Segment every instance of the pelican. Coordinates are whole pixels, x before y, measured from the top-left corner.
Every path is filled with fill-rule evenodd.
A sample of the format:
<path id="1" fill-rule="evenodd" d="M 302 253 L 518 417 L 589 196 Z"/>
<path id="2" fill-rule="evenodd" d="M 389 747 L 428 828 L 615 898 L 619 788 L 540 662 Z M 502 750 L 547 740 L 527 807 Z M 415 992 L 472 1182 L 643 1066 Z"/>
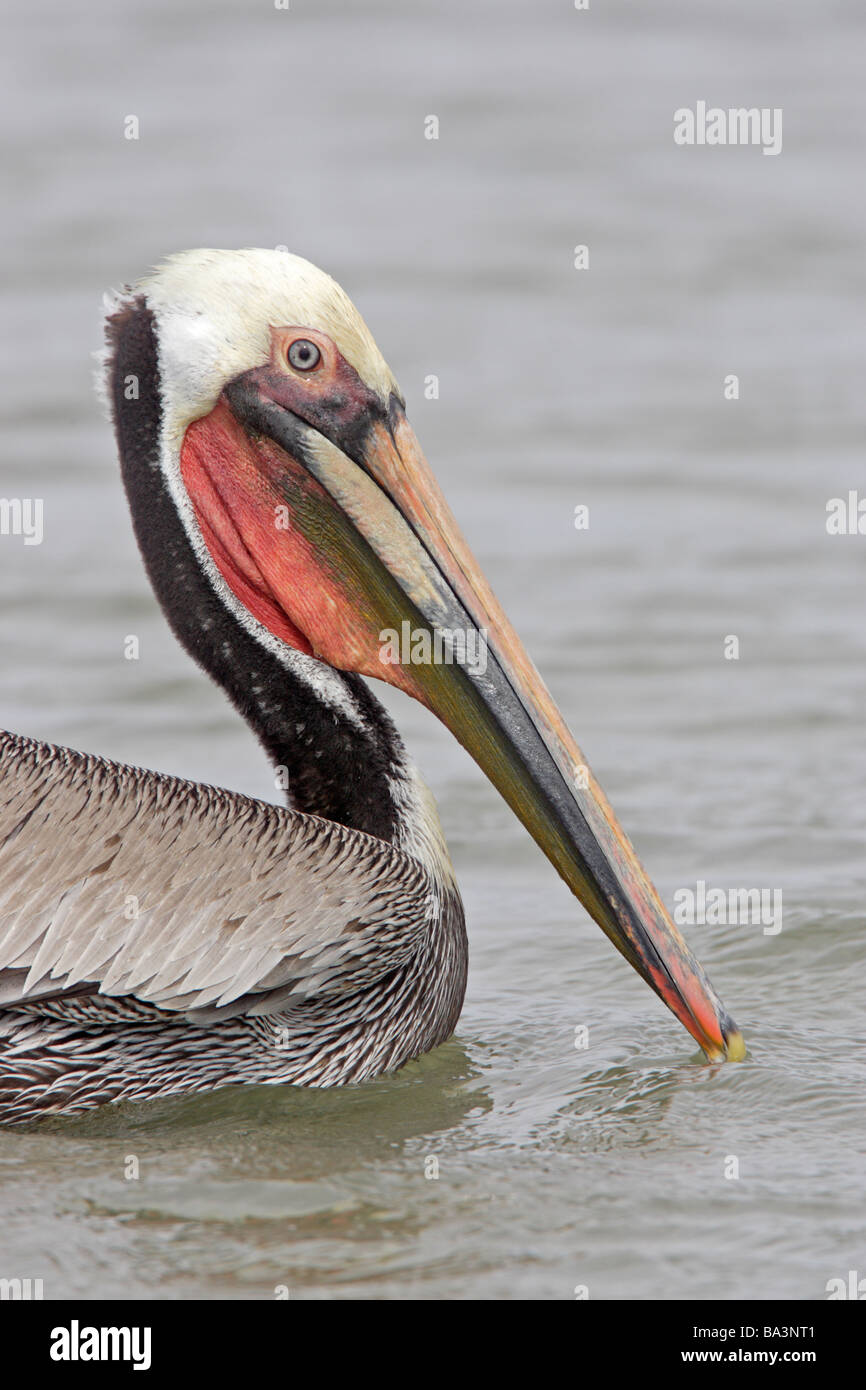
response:
<path id="1" fill-rule="evenodd" d="M 180 644 L 223 690 L 257 736 L 287 788 L 287 808 L 9 733 L 0 735 L 0 1121 L 13 1124 L 120 1102 L 255 1083 L 329 1087 L 386 1074 L 442 1043 L 455 1029 L 464 997 L 468 955 L 464 913 L 434 801 L 365 677 L 380 678 L 425 704 L 467 749 L 595 921 L 713 1061 L 741 1059 L 744 1041 L 651 885 L 582 754 L 467 548 L 407 420 L 403 395 L 365 324 L 344 291 L 315 265 L 281 250 L 185 251 L 107 302 L 105 383 L 135 535 L 155 594 Z M 396 656 L 383 635 L 410 633 Z"/>

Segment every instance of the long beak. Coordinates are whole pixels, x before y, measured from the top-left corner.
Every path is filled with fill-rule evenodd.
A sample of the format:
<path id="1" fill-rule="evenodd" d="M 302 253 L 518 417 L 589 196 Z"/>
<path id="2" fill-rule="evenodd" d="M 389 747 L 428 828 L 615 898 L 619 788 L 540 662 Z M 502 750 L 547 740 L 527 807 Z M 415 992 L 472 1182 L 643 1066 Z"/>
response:
<path id="1" fill-rule="evenodd" d="M 231 431 L 255 429 L 255 458 L 243 500 L 236 493 L 246 486 L 237 437 L 216 452 L 234 454 L 229 507 L 245 515 L 244 543 L 255 564 L 257 579 L 310 642 L 312 650 L 335 666 L 385 678 L 427 704 L 470 753 L 610 940 L 681 1021 L 712 1061 L 739 1060 L 746 1054 L 743 1039 L 664 907 L 547 690 L 479 570 L 449 510 L 401 408 L 393 399 L 389 421 L 374 420 L 346 451 L 290 413 L 248 392 L 242 381 L 225 393 L 233 418 L 223 423 Z M 272 527 L 251 528 L 250 517 L 262 508 L 262 486 L 290 508 L 292 535 L 275 538 Z M 396 661 L 382 650 L 385 633 L 404 634 L 408 623 L 411 649 L 431 654 L 427 658 Z M 302 566 L 315 567 L 319 600 L 313 605 L 299 596 L 297 573 Z M 352 634 L 323 620 L 323 608 L 334 610 L 352 611 Z"/>

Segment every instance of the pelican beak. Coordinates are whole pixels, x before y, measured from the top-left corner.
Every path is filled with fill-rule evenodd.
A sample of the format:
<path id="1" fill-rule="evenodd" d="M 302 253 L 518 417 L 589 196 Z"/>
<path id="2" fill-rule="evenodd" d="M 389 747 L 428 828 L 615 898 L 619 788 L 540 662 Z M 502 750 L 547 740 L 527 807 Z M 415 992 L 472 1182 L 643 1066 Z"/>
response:
<path id="1" fill-rule="evenodd" d="M 184 477 L 203 526 L 220 536 L 221 551 L 243 553 L 243 560 L 221 568 L 234 589 L 273 631 L 338 668 L 381 678 L 415 696 L 441 719 L 484 771 L 588 912 L 639 974 L 670 1008 L 712 1061 L 739 1060 L 746 1054 L 743 1038 L 665 909 L 559 712 L 479 570 L 443 498 L 396 396 L 386 409 L 367 406 L 349 427 L 331 429 L 323 416 L 312 423 L 275 397 L 276 388 L 264 369 L 237 378 L 211 416 L 188 429 L 182 456 Z M 288 513 L 288 528 L 275 530 L 272 516 L 281 505 Z"/>
<path id="2" fill-rule="evenodd" d="M 743 1039 L 666 910 L 546 688 L 471 555 L 401 408 L 392 409 L 389 432 L 380 428 L 369 441 L 365 466 L 391 499 L 433 561 L 439 577 L 435 602 L 416 590 L 415 601 L 433 629 L 452 633 L 464 679 L 455 680 L 455 664 L 432 661 L 416 667 L 423 698 L 476 760 L 601 929 L 682 1022 L 711 1060 L 741 1060 L 745 1051 Z"/>

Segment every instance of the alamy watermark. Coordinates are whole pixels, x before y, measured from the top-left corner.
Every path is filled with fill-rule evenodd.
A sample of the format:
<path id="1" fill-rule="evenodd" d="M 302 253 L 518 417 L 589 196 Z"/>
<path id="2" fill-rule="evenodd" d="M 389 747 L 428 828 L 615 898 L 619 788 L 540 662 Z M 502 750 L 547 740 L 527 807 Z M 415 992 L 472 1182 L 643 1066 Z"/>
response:
<path id="1" fill-rule="evenodd" d="M 67 1326 L 59 1325 L 52 1329 L 49 1355 L 53 1361 L 120 1361 L 131 1362 L 133 1371 L 150 1369 L 152 1330 L 149 1326 L 81 1326 L 76 1318 Z"/>
<path id="2" fill-rule="evenodd" d="M 43 526 L 43 498 L 8 498 L 2 497 L 0 501 L 0 536 L 22 536 L 25 545 L 38 545 L 42 543 L 44 533 Z"/>
<path id="3" fill-rule="evenodd" d="M 704 880 L 698 880 L 695 889 L 682 888 L 675 891 L 673 919 L 679 925 L 748 925 L 761 926 L 764 935 L 777 935 L 782 929 L 782 889 L 752 888 L 708 889 Z"/>
<path id="4" fill-rule="evenodd" d="M 858 1301 L 866 1301 L 866 1278 L 861 1278 L 857 1270 L 849 1270 L 846 1278 L 838 1276 L 831 1278 L 826 1282 L 825 1289 L 829 1301 L 847 1300 Z"/>
<path id="5" fill-rule="evenodd" d="M 706 101 L 698 100 L 694 108 L 679 108 L 674 113 L 673 141 L 679 145 L 699 146 L 744 145 L 760 146 L 764 155 L 776 156 L 782 151 L 783 108 L 730 108 L 708 107 Z"/>
<path id="6" fill-rule="evenodd" d="M 1 1277 L 0 1282 L 0 1301 L 20 1301 L 43 1300 L 43 1278 L 11 1278 Z"/>
<path id="7" fill-rule="evenodd" d="M 861 498 L 857 490 L 849 489 L 846 498 L 839 497 L 829 499 L 826 504 L 826 532 L 831 535 L 866 535 L 866 497 Z"/>
<path id="8" fill-rule="evenodd" d="M 400 665 L 460 665 L 472 675 L 484 675 L 487 668 L 487 629 L 470 627 L 465 629 L 436 628 L 432 631 L 426 628 L 413 629 L 410 621 L 404 620 L 399 631 L 390 627 L 379 632 L 380 649 L 379 658 L 383 664 Z"/>

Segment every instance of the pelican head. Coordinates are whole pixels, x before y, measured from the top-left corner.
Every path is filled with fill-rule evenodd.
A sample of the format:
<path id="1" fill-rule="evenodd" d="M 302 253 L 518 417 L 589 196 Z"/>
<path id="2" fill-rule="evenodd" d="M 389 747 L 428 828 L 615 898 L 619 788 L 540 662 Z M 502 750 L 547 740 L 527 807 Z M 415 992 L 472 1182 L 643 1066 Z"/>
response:
<path id="1" fill-rule="evenodd" d="M 378 677 L 417 699 L 440 718 L 484 771 L 595 921 L 714 1061 L 743 1057 L 743 1039 L 668 914 L 549 694 L 483 577 L 441 493 L 406 417 L 404 397 L 361 317 L 337 283 L 309 262 L 279 250 L 199 250 L 174 256 L 113 306 L 116 320 L 133 303 L 153 321 L 160 400 L 159 447 L 148 465 L 161 474 L 203 571 L 218 598 L 262 645 L 304 665 L 323 699 L 340 699 L 336 672 Z M 120 372 L 114 390 L 127 390 Z"/>

